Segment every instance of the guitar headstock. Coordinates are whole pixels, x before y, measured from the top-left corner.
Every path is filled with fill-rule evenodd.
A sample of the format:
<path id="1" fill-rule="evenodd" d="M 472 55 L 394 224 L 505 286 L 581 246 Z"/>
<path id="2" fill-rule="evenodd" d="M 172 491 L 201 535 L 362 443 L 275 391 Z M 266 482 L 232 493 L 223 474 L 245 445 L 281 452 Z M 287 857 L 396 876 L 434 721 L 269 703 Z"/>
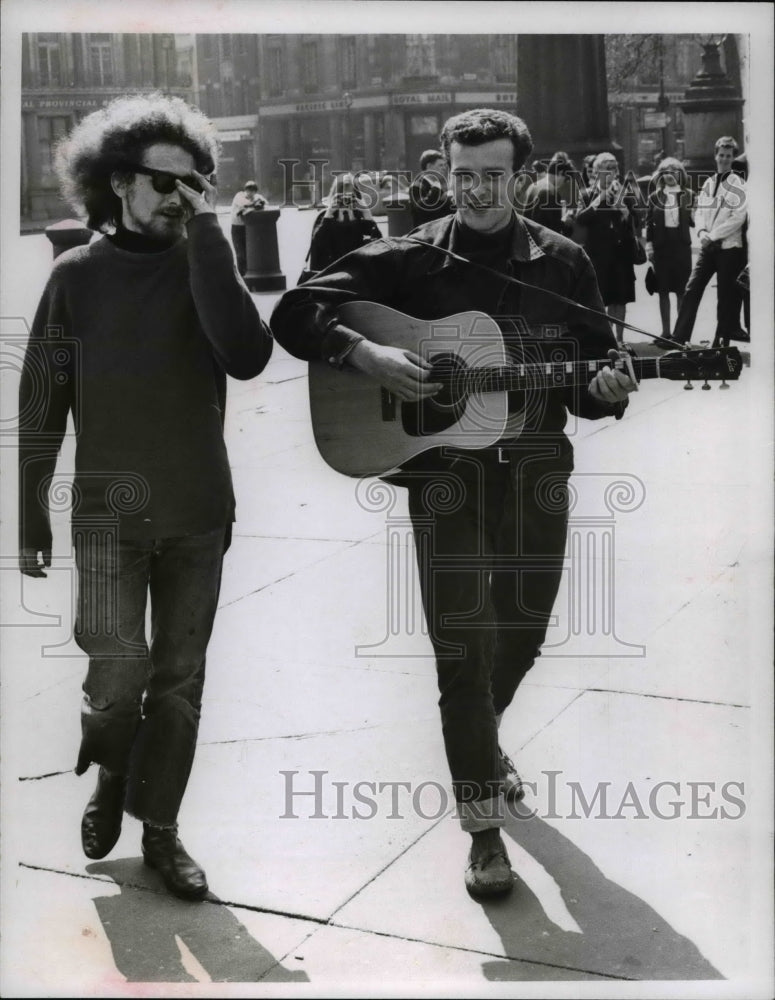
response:
<path id="1" fill-rule="evenodd" d="M 743 365 L 742 357 L 738 348 L 734 347 L 718 348 L 675 350 L 667 352 L 659 358 L 659 374 L 661 378 L 680 380 L 731 381 L 739 378 Z"/>

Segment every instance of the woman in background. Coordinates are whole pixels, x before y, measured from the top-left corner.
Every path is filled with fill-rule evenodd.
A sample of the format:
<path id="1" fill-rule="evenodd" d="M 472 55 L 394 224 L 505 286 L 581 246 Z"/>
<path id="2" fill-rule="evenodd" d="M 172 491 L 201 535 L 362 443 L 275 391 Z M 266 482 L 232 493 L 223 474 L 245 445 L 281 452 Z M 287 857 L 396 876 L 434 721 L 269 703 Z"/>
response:
<path id="1" fill-rule="evenodd" d="M 617 343 L 623 344 L 623 327 L 615 321 L 625 321 L 626 304 L 635 300 L 634 246 L 639 228 L 634 197 L 625 193 L 618 179 L 618 163 L 611 152 L 602 152 L 595 158 L 592 168 L 592 184 L 581 195 L 576 221 L 586 228 L 585 249 L 595 269 L 600 292 L 608 314 L 614 320 Z"/>
<path id="2" fill-rule="evenodd" d="M 382 233 L 372 216 L 370 209 L 359 195 L 353 175 L 348 173 L 336 176 L 330 190 L 328 207 L 318 215 L 313 226 L 307 264 L 299 283 L 303 282 L 341 257 L 368 242 L 382 237 Z"/>
<path id="3" fill-rule="evenodd" d="M 652 178 L 646 218 L 646 253 L 648 261 L 653 267 L 658 295 L 663 337 L 671 336 L 670 307 L 670 293 L 675 294 L 679 311 L 692 266 L 690 230 L 693 226 L 692 207 L 693 198 L 685 168 L 679 160 L 669 157 L 661 160 Z"/>

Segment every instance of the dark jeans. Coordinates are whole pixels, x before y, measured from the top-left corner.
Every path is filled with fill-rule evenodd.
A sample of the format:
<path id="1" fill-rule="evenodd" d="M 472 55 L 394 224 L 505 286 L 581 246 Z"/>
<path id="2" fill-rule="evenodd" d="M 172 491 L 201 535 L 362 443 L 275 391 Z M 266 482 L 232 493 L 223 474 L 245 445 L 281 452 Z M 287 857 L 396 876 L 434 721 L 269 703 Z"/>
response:
<path id="1" fill-rule="evenodd" d="M 741 248 L 721 249 L 719 243 L 707 243 L 702 246 L 688 282 L 673 333 L 673 339 L 687 344 L 691 339 L 698 309 L 703 293 L 713 274 L 717 274 L 717 321 L 714 342 L 724 341 L 740 327 L 741 292 L 735 281 L 745 265 L 745 250 Z"/>
<path id="2" fill-rule="evenodd" d="M 231 225 L 231 237 L 236 259 L 238 272 L 243 278 L 247 271 L 246 229 L 246 225 L 238 226 Z"/>
<path id="3" fill-rule="evenodd" d="M 567 532 L 567 483 L 573 460 L 567 453 L 560 459 L 550 444 L 547 454 L 540 458 L 516 448 L 499 456 L 498 449 L 461 453 L 451 474 L 409 484 L 409 509 L 414 530 L 424 608 L 436 657 L 442 727 L 447 758 L 464 829 L 471 831 L 501 824 L 497 819 L 481 818 L 486 811 L 464 805 L 499 798 L 500 784 L 496 717 L 511 703 L 517 687 L 539 654 L 561 579 Z"/>
<path id="4" fill-rule="evenodd" d="M 198 535 L 142 541 L 117 541 L 101 530 L 73 530 L 79 585 L 75 638 L 89 658 L 82 708 L 82 740 L 75 772 L 81 775 L 93 761 L 116 773 L 128 775 L 126 810 L 138 819 L 160 825 L 174 825 L 192 767 L 198 729 L 205 669 L 205 656 L 217 607 L 226 529 Z M 151 611 L 150 647 L 146 640 L 146 606 L 149 595 Z"/>

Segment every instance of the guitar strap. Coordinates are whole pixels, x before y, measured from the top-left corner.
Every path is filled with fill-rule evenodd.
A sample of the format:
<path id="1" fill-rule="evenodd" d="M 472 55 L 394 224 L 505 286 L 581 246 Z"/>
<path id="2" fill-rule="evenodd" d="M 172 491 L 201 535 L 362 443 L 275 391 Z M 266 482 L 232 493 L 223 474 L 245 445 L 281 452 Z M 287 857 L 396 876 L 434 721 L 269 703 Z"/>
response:
<path id="1" fill-rule="evenodd" d="M 552 290 L 536 286 L 498 271 L 490 267 L 468 259 L 446 248 L 420 240 L 410 236 L 405 236 L 401 238 L 418 245 L 436 250 L 459 262 L 473 266 L 496 276 L 509 283 L 535 291 L 541 292 L 581 311 L 603 318 L 610 323 L 612 318 L 607 314 L 574 301 Z M 626 322 L 616 319 L 616 324 L 649 337 L 683 350 L 688 346 L 661 335 L 657 335 Z"/>

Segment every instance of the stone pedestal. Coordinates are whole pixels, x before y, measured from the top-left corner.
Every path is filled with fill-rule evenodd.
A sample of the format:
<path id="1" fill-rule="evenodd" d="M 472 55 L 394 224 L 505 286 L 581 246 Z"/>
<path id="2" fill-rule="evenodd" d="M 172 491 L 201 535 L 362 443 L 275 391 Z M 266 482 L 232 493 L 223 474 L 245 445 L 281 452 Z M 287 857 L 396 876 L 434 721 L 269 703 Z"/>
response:
<path id="1" fill-rule="evenodd" d="M 677 103 L 682 110 L 684 119 L 684 163 L 690 172 L 714 173 L 715 169 L 714 146 L 717 139 L 725 135 L 734 137 L 742 147 L 742 98 L 723 70 L 721 64 L 719 46 L 715 43 L 703 44 L 702 67 L 685 92 L 684 99 Z"/>
<path id="2" fill-rule="evenodd" d="M 45 228 L 45 235 L 53 245 L 53 255 L 55 259 L 66 250 L 76 246 L 87 245 L 90 241 L 94 233 L 81 222 L 74 219 L 66 219 L 51 225 Z"/>
<path id="3" fill-rule="evenodd" d="M 413 228 L 413 224 L 410 206 L 410 201 L 408 195 L 385 199 L 384 203 L 388 225 L 388 236 L 395 237 L 406 235 Z"/>
<path id="4" fill-rule="evenodd" d="M 585 155 L 614 149 L 609 130 L 605 65 L 604 36 L 591 34 L 571 35 L 531 35 L 518 35 L 517 46 L 517 113 L 527 125 L 535 142 L 531 160 L 548 158 L 559 149 L 567 152 L 579 168 Z"/>
<path id="5" fill-rule="evenodd" d="M 247 269 L 245 281 L 249 290 L 261 292 L 286 290 L 286 279 L 280 270 L 278 242 L 276 226 L 281 212 L 277 209 L 264 209 L 248 213 L 244 216 L 246 231 Z"/>

